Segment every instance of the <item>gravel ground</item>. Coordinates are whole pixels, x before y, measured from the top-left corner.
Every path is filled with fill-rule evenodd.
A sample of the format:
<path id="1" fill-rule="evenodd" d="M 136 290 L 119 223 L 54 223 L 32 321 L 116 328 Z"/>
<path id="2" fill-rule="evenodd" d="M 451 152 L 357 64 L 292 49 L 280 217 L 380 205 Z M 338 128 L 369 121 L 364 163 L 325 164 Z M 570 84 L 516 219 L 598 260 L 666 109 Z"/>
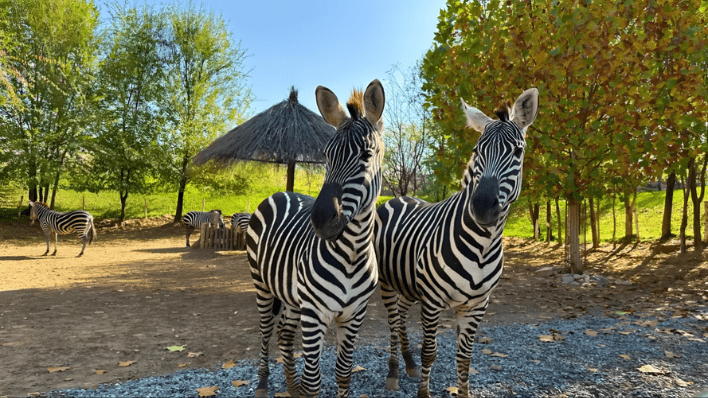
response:
<path id="1" fill-rule="evenodd" d="M 608 317 L 587 316 L 574 319 L 550 321 L 537 324 L 483 327 L 477 337 L 491 337 L 492 343 L 475 344 L 471 367 L 479 373 L 470 373 L 470 389 L 475 397 L 685 397 L 708 396 L 708 330 L 708 313 L 674 318 L 671 313 L 657 316 L 637 316 L 621 313 Z M 219 386 L 215 397 L 253 397 L 257 381 L 255 361 L 243 361 L 229 369 L 209 369 L 187 370 L 160 377 L 154 377 L 101 386 L 95 389 L 72 389 L 47 393 L 41 396 L 63 397 L 198 397 L 197 388 Z M 385 376 L 387 372 L 387 340 L 357 346 L 353 363 L 366 369 L 353 374 L 351 397 L 411 397 L 416 395 L 418 380 L 409 378 L 401 370 L 400 391 L 385 391 Z M 447 387 L 456 386 L 455 363 L 455 334 L 448 329 L 438 335 L 439 353 L 432 371 L 431 392 L 434 397 L 450 397 Z M 323 354 L 323 385 L 320 397 L 336 397 L 336 388 L 334 377 L 335 349 L 329 346 Z M 270 396 L 285 390 L 282 366 L 272 359 L 270 380 Z M 638 368 L 650 364 L 657 372 L 644 374 Z M 231 383 L 236 380 L 245 380 L 250 384 L 235 388 Z M 412 341 L 421 341 L 420 332 L 412 334 Z"/>

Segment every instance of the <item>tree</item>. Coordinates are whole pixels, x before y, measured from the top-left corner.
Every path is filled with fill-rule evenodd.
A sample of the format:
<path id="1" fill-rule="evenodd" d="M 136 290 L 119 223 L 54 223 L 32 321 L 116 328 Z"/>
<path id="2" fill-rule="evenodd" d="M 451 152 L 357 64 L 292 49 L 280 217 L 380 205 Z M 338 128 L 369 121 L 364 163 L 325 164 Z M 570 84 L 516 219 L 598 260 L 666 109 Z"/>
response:
<path id="1" fill-rule="evenodd" d="M 114 4 L 111 10 L 111 18 L 106 32 L 105 55 L 100 64 L 98 84 L 101 99 L 97 111 L 96 136 L 90 145 L 93 158 L 91 170 L 88 174 L 87 186 L 91 191 L 106 190 L 118 190 L 121 206 L 119 221 L 124 220 L 127 197 L 132 192 L 146 192 L 150 186 L 148 182 L 150 176 L 154 175 L 159 161 L 158 138 L 164 123 L 163 84 L 165 80 L 166 56 L 166 24 L 165 15 L 147 6 L 140 9 Z"/>
<path id="2" fill-rule="evenodd" d="M 9 30 L 3 33 L 3 40 L 13 40 L 12 44 L 4 48 L 6 55 L 2 62 L 3 77 L 2 82 L 12 101 L 0 101 L 0 117 L 4 142 L 6 161 L 0 174 L 7 176 L 11 175 L 29 189 L 29 199 L 34 200 L 47 200 L 50 182 L 54 182 L 55 188 L 66 159 L 79 150 L 80 142 L 86 133 L 84 121 L 89 100 L 87 93 L 90 86 L 95 62 L 95 41 L 94 30 L 98 23 L 98 11 L 92 3 L 78 0 L 12 0 L 7 3 L 3 23 Z"/>
<path id="3" fill-rule="evenodd" d="M 184 10 L 173 8 L 168 13 L 170 40 L 170 69 L 167 74 L 166 95 L 171 125 L 165 141 L 169 143 L 168 153 L 174 154 L 166 165 L 165 176 L 170 182 L 178 184 L 178 193 L 175 222 L 181 219 L 185 188 L 189 182 L 188 169 L 191 158 L 234 122 L 238 123 L 242 121 L 252 99 L 251 91 L 244 85 L 248 76 L 243 64 L 247 51 L 240 48 L 240 43 L 234 43 L 221 16 L 190 6 Z"/>
<path id="4" fill-rule="evenodd" d="M 698 16 L 697 2 L 672 2 L 659 6 L 650 0 L 628 3 L 617 1 L 538 0 L 529 2 L 472 1 L 468 3 L 450 2 L 441 15 L 433 49 L 427 53 L 423 65 L 426 91 L 435 117 L 451 134 L 449 146 L 465 153 L 477 138 L 460 128 L 459 98 L 477 97 L 476 103 L 494 103 L 525 88 L 537 86 L 541 94 L 541 107 L 538 119 L 527 135 L 528 146 L 524 166 L 529 183 L 544 187 L 549 197 L 561 196 L 567 199 L 569 231 L 567 236 L 571 251 L 570 272 L 582 272 L 579 249 L 580 205 L 585 198 L 602 196 L 609 182 L 616 178 L 628 183 L 621 188 L 628 193 L 628 187 L 663 170 L 670 159 L 668 149 L 678 141 L 678 129 L 667 129 L 667 135 L 657 133 L 669 116 L 681 124 L 705 116 L 707 104 L 698 100 L 702 94 L 700 70 L 696 66 L 695 55 L 704 44 L 699 33 L 707 30 Z M 675 66 L 658 80 L 655 76 L 661 59 L 671 59 Z M 467 156 L 455 156 L 452 161 L 461 169 Z M 656 96 L 662 87 L 670 91 L 670 96 Z"/>

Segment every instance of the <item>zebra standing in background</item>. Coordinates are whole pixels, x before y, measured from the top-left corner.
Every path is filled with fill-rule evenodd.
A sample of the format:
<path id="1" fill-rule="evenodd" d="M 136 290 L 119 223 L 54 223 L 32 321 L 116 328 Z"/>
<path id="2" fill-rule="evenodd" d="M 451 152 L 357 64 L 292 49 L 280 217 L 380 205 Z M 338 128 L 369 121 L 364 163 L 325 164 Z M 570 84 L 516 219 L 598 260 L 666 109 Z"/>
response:
<path id="1" fill-rule="evenodd" d="M 190 241 L 189 241 L 191 233 L 196 229 L 200 229 L 203 223 L 210 223 L 213 225 L 218 225 L 220 228 L 224 226 L 223 216 L 222 215 L 221 210 L 212 210 L 208 212 L 190 211 L 181 219 L 186 228 L 186 247 L 190 247 Z"/>
<path id="2" fill-rule="evenodd" d="M 362 94 L 356 90 L 347 104 L 349 115 L 345 112 L 336 96 L 328 89 L 320 86 L 316 89 L 316 102 L 325 121 L 338 129 L 326 149 L 326 173 L 322 188 L 317 198 L 291 192 L 276 193 L 262 202 L 254 213 L 248 226 L 247 251 L 256 290 L 262 338 L 261 354 L 256 397 L 268 397 L 268 348 L 278 310 L 283 305 L 284 311 L 278 326 L 278 340 L 284 362 L 288 394 L 295 397 L 317 397 L 321 386 L 320 360 L 327 326 L 334 320 L 337 325 L 337 358 L 335 374 L 338 386 L 338 398 L 349 397 L 353 344 L 366 312 L 366 306 L 378 280 L 373 241 L 376 202 L 381 190 L 383 150 L 383 124 L 382 115 L 385 99 L 383 86 L 375 79 Z M 299 319 L 301 320 L 305 366 L 301 380 L 296 377 L 293 342 Z"/>
<path id="3" fill-rule="evenodd" d="M 239 228 L 244 236 L 247 234 L 248 224 L 251 218 L 251 213 L 233 213 L 231 221 L 232 229 L 238 232 Z"/>
<path id="4" fill-rule="evenodd" d="M 458 398 L 469 398 L 469 367 L 475 333 L 488 305 L 490 292 L 497 285 L 503 268 L 502 234 L 511 203 L 517 199 L 522 185 L 522 168 L 526 130 L 535 120 L 538 110 L 538 90 L 533 88 L 523 92 L 514 105 L 511 116 L 506 107 L 495 111 L 500 120 L 492 120 L 483 113 L 462 101 L 469 126 L 482 133 L 476 144 L 462 182 L 462 190 L 442 202 L 432 204 L 413 197 L 394 198 L 379 207 L 375 241 L 383 301 L 388 311 L 388 319 L 391 332 L 391 347 L 386 389 L 398 389 L 398 339 L 399 335 L 407 373 L 411 376 L 421 378 L 417 398 L 429 398 L 430 371 L 437 354 L 436 331 L 441 311 L 456 307 L 457 319 L 457 356 Z M 422 370 L 417 367 L 411 353 L 405 324 L 410 306 L 417 301 L 421 302 L 422 324 L 424 335 L 421 354 Z"/>
<path id="5" fill-rule="evenodd" d="M 91 243 L 97 236 L 93 221 L 93 216 L 88 212 L 84 210 L 79 210 L 63 213 L 49 209 L 45 203 L 28 201 L 31 208 L 30 215 L 33 224 L 35 220 L 39 219 L 40 226 L 46 235 L 47 249 L 43 256 L 48 255 L 50 248 L 50 241 L 52 233 L 54 233 L 55 239 L 55 251 L 50 255 L 55 256 L 58 248 L 58 234 L 67 234 L 76 232 L 83 243 L 83 247 L 78 257 L 83 255 L 86 245 Z"/>

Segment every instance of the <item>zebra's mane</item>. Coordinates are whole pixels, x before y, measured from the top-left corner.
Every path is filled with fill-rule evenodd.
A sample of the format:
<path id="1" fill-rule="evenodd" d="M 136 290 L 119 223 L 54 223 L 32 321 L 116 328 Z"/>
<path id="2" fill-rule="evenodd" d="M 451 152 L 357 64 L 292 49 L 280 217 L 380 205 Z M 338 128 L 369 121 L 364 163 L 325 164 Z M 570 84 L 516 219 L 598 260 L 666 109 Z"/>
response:
<path id="1" fill-rule="evenodd" d="M 510 106 L 508 102 L 509 101 L 502 101 L 494 111 L 495 115 L 496 114 L 500 121 L 505 122 L 509 122 L 510 120 Z"/>
<path id="2" fill-rule="evenodd" d="M 43 206 L 48 208 L 49 206 L 44 202 L 38 201 L 33 202 L 36 204 L 40 204 L 43 205 Z"/>
<path id="3" fill-rule="evenodd" d="M 347 103 L 347 108 L 349 112 L 350 116 L 352 120 L 356 120 L 361 117 L 364 112 L 363 107 L 363 93 L 361 90 L 354 88 Z"/>

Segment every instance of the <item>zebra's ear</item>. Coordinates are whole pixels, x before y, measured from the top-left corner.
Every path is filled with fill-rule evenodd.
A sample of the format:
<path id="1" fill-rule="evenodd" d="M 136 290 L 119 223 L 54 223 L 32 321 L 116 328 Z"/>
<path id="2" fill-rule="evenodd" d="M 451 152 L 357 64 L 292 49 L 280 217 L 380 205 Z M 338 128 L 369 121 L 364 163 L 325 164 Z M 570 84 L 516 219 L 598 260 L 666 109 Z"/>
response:
<path id="1" fill-rule="evenodd" d="M 510 119 L 523 131 L 534 122 L 538 112 L 538 100 L 539 94 L 537 88 L 532 88 L 525 91 L 519 96 L 514 105 Z"/>
<path id="2" fill-rule="evenodd" d="M 374 126 L 379 130 L 383 130 L 382 115 L 385 103 L 385 93 L 381 83 L 378 79 L 374 79 L 367 87 L 363 96 L 365 118 Z"/>
<path id="3" fill-rule="evenodd" d="M 467 125 L 483 134 L 485 126 L 493 120 L 487 116 L 481 111 L 474 107 L 469 106 L 461 97 L 462 106 L 467 118 Z"/>
<path id="4" fill-rule="evenodd" d="M 315 93 L 316 97 L 316 101 L 320 112 L 325 121 L 336 128 L 348 117 L 347 113 L 344 110 L 335 94 L 330 90 L 322 86 L 318 86 Z"/>
<path id="5" fill-rule="evenodd" d="M 29 201 L 29 205 L 32 207 L 36 206 L 35 205 L 35 202 L 31 201 Z"/>

